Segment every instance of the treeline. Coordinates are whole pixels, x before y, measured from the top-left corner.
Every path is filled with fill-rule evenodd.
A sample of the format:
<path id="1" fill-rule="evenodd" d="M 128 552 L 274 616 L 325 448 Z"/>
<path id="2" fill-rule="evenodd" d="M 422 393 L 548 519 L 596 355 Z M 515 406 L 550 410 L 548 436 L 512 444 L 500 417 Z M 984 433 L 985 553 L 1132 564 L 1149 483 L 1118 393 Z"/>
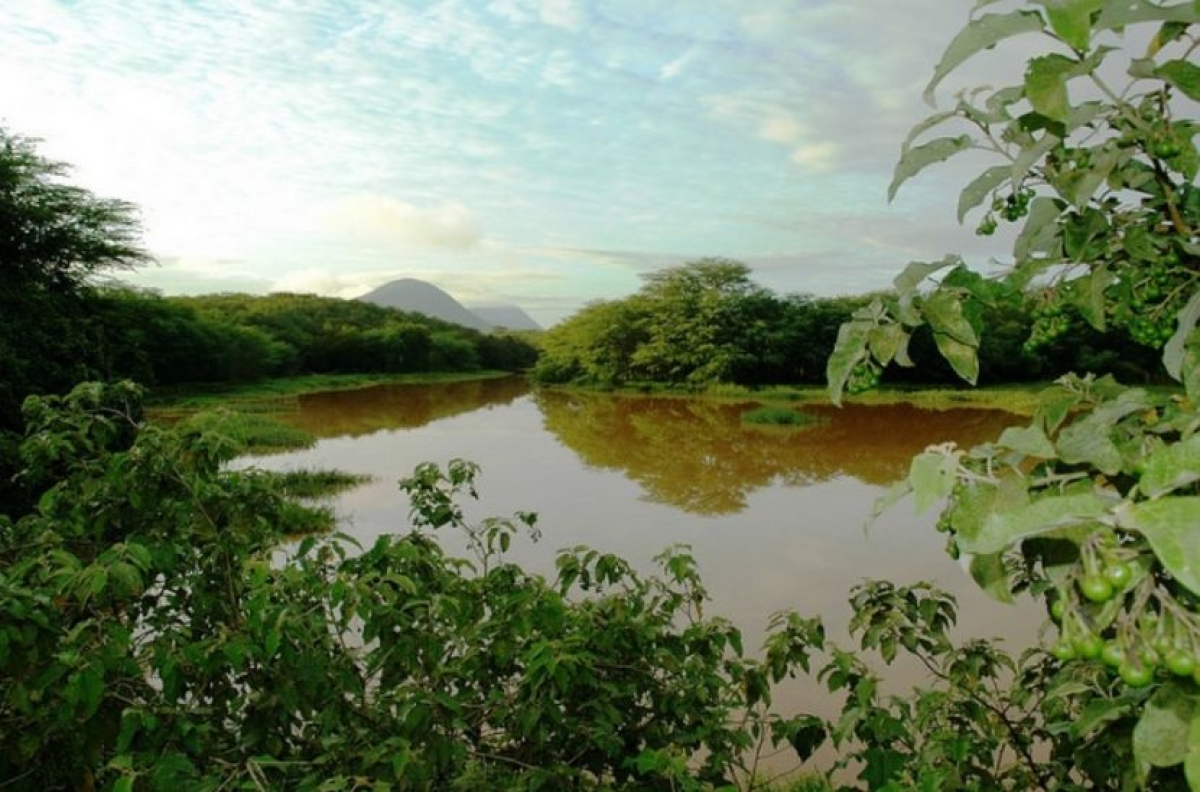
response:
<path id="1" fill-rule="evenodd" d="M 490 369 L 519 370 L 532 366 L 538 351 L 526 340 L 513 334 L 487 334 L 431 318 L 358 301 L 293 294 L 254 296 L 238 294 L 168 298 L 149 292 L 100 284 L 95 276 L 145 266 L 151 260 L 140 245 L 136 210 L 127 202 L 103 198 L 66 182 L 67 166 L 40 157 L 34 141 L 0 129 L 0 512 L 21 483 L 14 478 L 19 466 L 16 449 L 23 426 L 21 404 L 31 394 L 64 394 L 82 381 L 132 379 L 150 387 L 233 382 L 312 373 L 388 373 Z"/>
<path id="2" fill-rule="evenodd" d="M 592 303 L 550 330 L 541 339 L 542 353 L 532 375 L 539 383 L 619 386 L 646 382 L 695 387 L 720 382 L 753 385 L 773 383 L 824 384 L 826 363 L 842 323 L 877 295 L 829 298 L 795 295 L 779 296 L 752 281 L 747 266 L 727 259 L 704 259 L 649 274 L 642 289 L 626 299 Z M 1100 334 L 1078 316 L 1062 318 L 1070 323 L 1068 331 L 1034 349 L 1026 344 L 1039 311 L 1036 293 L 1023 305 L 1003 304 L 985 308 L 981 318 L 980 385 L 1050 380 L 1066 371 L 1110 373 L 1127 382 L 1148 382 L 1162 375 L 1157 350 L 1136 343 L 1124 334 Z M 927 326 L 914 334 L 909 351 L 916 367 L 887 369 L 886 380 L 894 383 L 961 384 L 939 353 Z"/>
<path id="3" fill-rule="evenodd" d="M 510 334 L 488 334 L 421 315 L 366 303 L 307 294 L 277 293 L 261 296 L 230 294 L 163 298 L 127 290 L 103 294 L 101 308 L 112 346 L 126 356 L 124 375 L 148 384 L 203 381 L 230 381 L 313 373 L 460 371 L 483 368 L 517 370 L 533 365 L 537 351 L 527 341 Z"/>
<path id="4" fill-rule="evenodd" d="M 265 295 L 225 294 L 196 297 L 165 297 L 136 289 L 79 287 L 63 295 L 5 295 L 4 351 L 9 362 L 5 412 L 12 418 L 25 394 L 59 392 L 84 379 L 132 379 L 149 386 L 248 381 L 263 378 L 318 373 L 465 371 L 480 369 L 518 370 L 532 366 L 538 352 L 528 341 L 510 334 L 487 334 L 420 315 L 357 301 L 287 293 Z"/>

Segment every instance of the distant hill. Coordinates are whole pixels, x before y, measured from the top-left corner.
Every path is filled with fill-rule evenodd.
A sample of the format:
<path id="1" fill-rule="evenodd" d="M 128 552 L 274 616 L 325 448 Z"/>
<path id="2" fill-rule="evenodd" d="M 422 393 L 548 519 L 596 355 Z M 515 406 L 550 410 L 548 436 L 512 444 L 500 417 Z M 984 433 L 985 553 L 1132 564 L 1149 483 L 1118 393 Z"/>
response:
<path id="1" fill-rule="evenodd" d="M 510 330 L 542 330 L 541 326 L 519 307 L 511 305 L 490 305 L 486 306 L 473 306 L 469 310 L 493 327 L 501 327 Z"/>
<path id="2" fill-rule="evenodd" d="M 404 278 L 389 282 L 358 298 L 359 300 L 390 308 L 417 313 L 485 332 L 492 330 L 490 324 L 466 308 L 445 291 L 428 282 L 411 278 Z"/>

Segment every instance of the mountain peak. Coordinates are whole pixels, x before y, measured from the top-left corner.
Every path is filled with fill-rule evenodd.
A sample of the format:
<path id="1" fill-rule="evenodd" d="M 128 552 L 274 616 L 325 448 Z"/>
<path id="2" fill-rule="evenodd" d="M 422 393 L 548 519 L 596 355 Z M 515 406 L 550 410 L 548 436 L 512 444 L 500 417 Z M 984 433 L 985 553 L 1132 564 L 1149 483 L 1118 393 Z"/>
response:
<path id="1" fill-rule="evenodd" d="M 386 283 L 357 299 L 384 307 L 423 314 L 427 316 L 485 332 L 491 330 L 491 325 L 466 308 L 445 291 L 431 283 L 413 278 L 402 278 Z"/>
<path id="2" fill-rule="evenodd" d="M 485 332 L 500 326 L 512 330 L 541 329 L 539 325 L 520 308 L 512 305 L 493 305 L 470 309 L 464 306 L 448 293 L 432 283 L 414 278 L 401 278 L 386 283 L 356 299 L 385 307 L 423 314 L 427 316 Z"/>

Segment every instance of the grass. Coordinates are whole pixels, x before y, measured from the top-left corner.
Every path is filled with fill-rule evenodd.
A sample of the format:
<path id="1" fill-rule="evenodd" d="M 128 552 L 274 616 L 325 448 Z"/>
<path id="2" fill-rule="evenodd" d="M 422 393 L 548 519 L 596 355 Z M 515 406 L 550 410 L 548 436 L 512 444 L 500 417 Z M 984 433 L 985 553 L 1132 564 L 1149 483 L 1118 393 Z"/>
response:
<path id="1" fill-rule="evenodd" d="M 822 418 L 809 415 L 788 407 L 771 405 L 745 411 L 741 415 L 741 420 L 745 423 L 757 425 L 770 426 L 802 427 L 825 422 Z"/>
<path id="2" fill-rule="evenodd" d="M 326 506 L 318 506 L 297 502 L 287 502 L 285 507 L 289 513 L 287 519 L 287 524 L 294 529 L 288 533 L 288 537 L 293 539 L 305 536 L 332 532 L 337 527 L 338 519 L 333 509 Z"/>
<path id="3" fill-rule="evenodd" d="M 1037 409 L 1040 392 L 1050 383 L 1029 384 L 960 389 L 939 387 L 925 388 L 907 388 L 886 387 L 852 396 L 846 396 L 844 402 L 853 404 L 879 405 L 905 403 L 924 409 L 939 410 L 968 407 L 979 409 L 995 409 L 1026 416 L 1032 416 Z M 828 395 L 822 391 L 818 400 L 828 402 Z"/>
<path id="4" fill-rule="evenodd" d="M 307 432 L 260 413 L 251 413 L 222 409 L 199 412 L 185 419 L 180 426 L 186 430 L 216 434 L 230 443 L 230 457 L 244 454 L 268 454 L 311 447 L 315 442 L 315 438 Z"/>
<path id="5" fill-rule="evenodd" d="M 1039 393 L 1051 384 L 1043 382 L 980 387 L 912 386 L 884 386 L 862 394 L 844 396 L 843 402 L 849 404 L 883 405 L 905 403 L 925 409 L 940 410 L 959 408 L 996 409 L 1027 416 L 1035 413 Z M 629 383 L 619 388 L 600 388 L 583 385 L 543 386 L 562 390 L 596 391 L 601 390 L 632 394 L 651 394 L 661 396 L 687 398 L 708 398 L 720 400 L 751 400 L 759 402 L 787 402 L 794 405 L 830 404 L 828 392 L 822 385 L 778 385 L 755 387 L 721 383 L 702 388 L 692 388 L 662 384 Z"/>
<path id="6" fill-rule="evenodd" d="M 285 411 L 295 409 L 295 397 L 311 393 L 357 389 L 382 384 L 420 384 L 454 382 L 510 376 L 509 372 L 485 370 L 466 372 L 427 372 L 404 374 L 323 374 L 258 380 L 254 382 L 229 384 L 208 384 L 166 389 L 153 394 L 150 404 L 152 411 L 159 415 L 185 414 L 218 406 L 236 405 L 238 411 Z"/>
<path id="7" fill-rule="evenodd" d="M 285 495 L 298 498 L 313 499 L 331 495 L 367 483 L 373 478 L 369 475 L 353 474 L 333 469 L 301 469 L 290 471 L 265 473 Z"/>
<path id="8" fill-rule="evenodd" d="M 779 778 L 762 782 L 755 781 L 749 788 L 766 792 L 833 792 L 834 788 L 830 781 L 823 775 L 811 772 L 804 772 L 789 779 Z M 793 773 L 784 773 L 784 777 Z"/>

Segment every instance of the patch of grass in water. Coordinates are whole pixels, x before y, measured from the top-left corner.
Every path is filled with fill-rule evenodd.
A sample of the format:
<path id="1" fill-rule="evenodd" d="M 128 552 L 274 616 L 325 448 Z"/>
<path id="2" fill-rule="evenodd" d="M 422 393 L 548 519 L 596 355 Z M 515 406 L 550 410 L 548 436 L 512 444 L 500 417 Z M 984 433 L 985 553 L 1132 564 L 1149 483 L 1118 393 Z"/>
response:
<path id="1" fill-rule="evenodd" d="M 226 410 L 215 410 L 195 414 L 181 423 L 183 429 L 217 435 L 229 444 L 229 457 L 245 454 L 269 454 L 282 451 L 309 448 L 315 443 L 315 438 L 307 432 L 260 413 L 249 413 Z"/>
<path id="2" fill-rule="evenodd" d="M 369 475 L 353 474 L 334 469 L 300 469 L 298 470 L 266 473 L 283 493 L 291 497 L 313 499 L 331 495 L 367 483 L 373 478 Z"/>
<path id="3" fill-rule="evenodd" d="M 806 414 L 791 408 L 772 405 L 749 410 L 742 413 L 741 418 L 743 423 L 762 426 L 774 426 L 801 427 L 824 423 L 826 419 Z"/>
<path id="4" fill-rule="evenodd" d="M 338 523 L 337 515 L 331 507 L 297 502 L 288 502 L 285 507 L 289 513 L 288 525 L 296 527 L 294 531 L 288 533 L 288 538 L 296 538 L 309 535 L 329 533 L 335 529 Z"/>

